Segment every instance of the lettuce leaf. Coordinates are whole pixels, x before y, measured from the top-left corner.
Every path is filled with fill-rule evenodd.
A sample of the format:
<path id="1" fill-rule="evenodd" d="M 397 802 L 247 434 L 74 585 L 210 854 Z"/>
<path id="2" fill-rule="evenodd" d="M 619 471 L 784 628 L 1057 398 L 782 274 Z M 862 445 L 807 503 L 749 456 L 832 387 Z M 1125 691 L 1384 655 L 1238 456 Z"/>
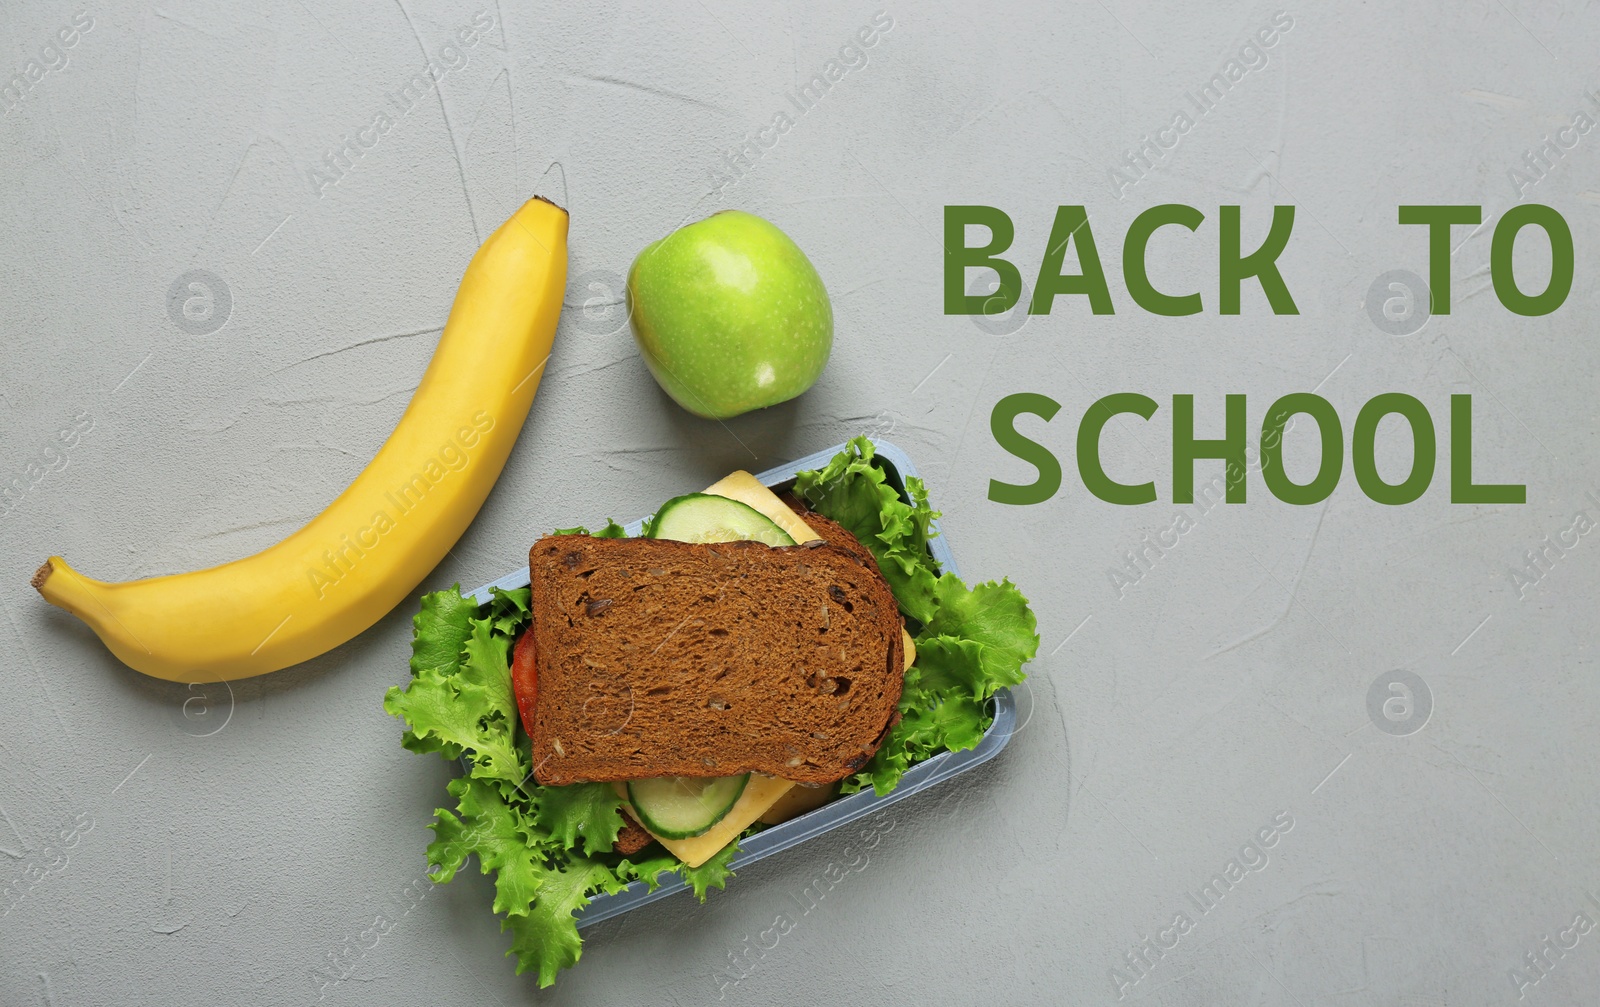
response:
<path id="1" fill-rule="evenodd" d="M 975 698 L 986 699 L 1000 687 L 1017 685 L 1026 677 L 1020 668 L 1036 654 L 1039 643 L 1036 619 L 1023 596 L 1008 579 L 980 584 L 969 590 L 956 576 L 947 573 L 939 579 L 936 595 L 938 606 L 933 618 L 925 626 L 918 643 L 920 654 L 923 639 L 946 637 L 969 641 L 979 645 L 975 653 L 981 669 L 981 681 L 973 682 Z"/>
<path id="2" fill-rule="evenodd" d="M 518 629 L 527 624 L 531 618 L 531 588 L 526 587 L 510 591 L 496 589 L 489 606 L 488 612 L 495 632 L 515 639 Z"/>
<path id="3" fill-rule="evenodd" d="M 916 665 L 909 672 L 899 705 L 900 719 L 891 728 L 877 752 L 858 775 L 845 781 L 841 789 L 846 793 L 872 786 L 879 795 L 892 791 L 906 770 L 917 763 L 943 751 L 959 751 L 976 747 L 992 720 L 983 705 L 962 688 L 938 684 L 927 684 L 920 680 Z"/>
<path id="4" fill-rule="evenodd" d="M 516 715 L 510 682 L 508 658 L 511 637 L 493 632 L 492 619 L 467 619 L 469 628 L 457 657 L 447 666 L 425 668 L 416 674 L 408 690 L 392 687 L 385 696 L 384 709 L 410 724 L 408 748 L 420 751 L 442 751 L 448 758 L 470 750 L 473 777 L 502 780 L 516 785 L 526 776 L 527 768 L 514 746 L 512 729 Z M 453 641 L 459 637 L 458 627 L 452 622 L 441 628 L 440 633 Z"/>
<path id="5" fill-rule="evenodd" d="M 556 535 L 586 535 L 598 538 L 627 538 L 625 529 L 613 520 L 608 518 L 606 525 L 598 531 L 590 532 L 588 528 L 580 525 L 571 528 L 554 530 L 551 534 Z"/>
<path id="6" fill-rule="evenodd" d="M 539 787 L 538 823 L 567 849 L 575 848 L 581 836 L 586 854 L 596 854 L 611 850 L 623 825 L 621 799 L 609 784 L 585 783 L 566 786 Z"/>
<path id="7" fill-rule="evenodd" d="M 510 931 L 519 971 L 537 969 L 541 985 L 549 986 L 557 973 L 577 960 L 581 943 L 573 914 L 595 893 L 619 890 L 629 880 L 596 853 L 608 854 L 621 827 L 620 800 L 609 787 L 544 788 L 531 783 L 528 741 L 522 733 L 510 679 L 509 654 L 515 640 L 530 621 L 527 589 L 496 592 L 483 607 L 453 590 L 426 596 L 415 629 L 413 678 L 406 688 L 392 687 L 385 696 L 384 709 L 407 724 L 402 743 L 413 750 L 436 751 L 448 758 L 466 756 L 470 769 L 446 787 L 458 806 L 437 809 L 427 856 L 435 883 L 446 883 L 475 855 L 483 874 L 493 874 L 496 893 L 491 910 L 504 916 L 501 929 Z"/>
<path id="8" fill-rule="evenodd" d="M 498 787 L 473 777 L 462 777 L 451 782 L 447 788 L 459 801 L 459 818 L 442 808 L 437 811 L 436 839 L 429 849 L 429 862 L 459 864 L 465 860 L 464 851 L 476 855 L 482 874 L 494 872 L 496 889 L 493 911 L 524 916 L 543 885 L 547 874 L 539 835 L 530 835 L 517 811 L 506 803 Z"/>
<path id="9" fill-rule="evenodd" d="M 437 670 L 448 676 L 457 672 L 462 648 L 470 631 L 469 622 L 478 612 L 478 606 L 471 598 L 462 596 L 458 585 L 452 590 L 423 595 L 420 612 L 413 618 L 414 634 L 410 666 L 414 674 L 428 669 Z"/>
<path id="10" fill-rule="evenodd" d="M 693 890 L 700 902 L 705 902 L 709 888 L 725 889 L 726 880 L 734 874 L 728 865 L 739 848 L 738 839 L 730 842 L 700 866 L 691 868 L 686 866 L 681 867 L 680 873 Z M 746 836 L 752 830 L 746 830 Z"/>
<path id="11" fill-rule="evenodd" d="M 611 868 L 600 862 L 583 858 L 573 858 L 566 866 L 545 876 L 538 898 L 525 913 L 510 915 L 502 923 L 502 931 L 511 931 L 512 943 L 507 955 L 517 957 L 516 974 L 536 969 L 540 987 L 550 987 L 559 971 L 575 964 L 581 956 L 581 942 L 573 914 L 588 904 L 592 893 L 618 891 L 624 886 Z"/>
<path id="12" fill-rule="evenodd" d="M 617 873 L 620 878 L 644 881 L 648 890 L 653 891 L 659 887 L 661 875 L 677 872 L 683 863 L 668 852 L 653 856 L 649 856 L 636 863 L 626 858 L 617 866 Z"/>
<path id="13" fill-rule="evenodd" d="M 856 437 L 822 469 L 798 473 L 794 491 L 814 510 L 842 525 L 864 543 L 874 555 L 903 612 L 920 623 L 927 623 L 936 610 L 937 569 L 927 549 L 930 523 L 937 514 L 928 508 L 926 490 L 915 476 L 905 480 L 912 504 L 905 504 L 880 467 L 874 463 L 873 443 L 865 437 Z"/>

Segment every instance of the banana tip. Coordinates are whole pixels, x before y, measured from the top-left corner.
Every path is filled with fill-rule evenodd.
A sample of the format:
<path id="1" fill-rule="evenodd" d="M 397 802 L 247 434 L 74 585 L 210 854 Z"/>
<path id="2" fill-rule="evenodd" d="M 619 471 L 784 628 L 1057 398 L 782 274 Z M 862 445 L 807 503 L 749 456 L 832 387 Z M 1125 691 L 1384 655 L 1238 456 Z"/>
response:
<path id="1" fill-rule="evenodd" d="M 34 589 L 42 592 L 43 586 L 46 581 L 54 571 L 53 562 L 47 560 L 35 573 L 32 578 L 30 583 Z"/>

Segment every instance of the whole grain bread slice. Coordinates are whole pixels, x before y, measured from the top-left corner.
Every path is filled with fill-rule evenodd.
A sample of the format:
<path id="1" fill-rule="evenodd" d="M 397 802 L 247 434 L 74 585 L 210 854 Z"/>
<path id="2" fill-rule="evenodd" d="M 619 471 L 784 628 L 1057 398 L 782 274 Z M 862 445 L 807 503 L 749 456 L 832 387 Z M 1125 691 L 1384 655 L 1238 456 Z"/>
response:
<path id="1" fill-rule="evenodd" d="M 620 812 L 623 820 L 623 825 L 613 846 L 613 852 L 625 856 L 632 856 L 655 841 L 655 837 L 624 810 Z"/>
<path id="2" fill-rule="evenodd" d="M 669 776 L 714 777 L 759 772 L 801 783 L 832 783 L 859 769 L 871 757 L 895 711 L 903 681 L 903 648 L 897 604 L 870 556 L 826 541 L 776 549 L 757 542 L 695 544 L 646 539 L 604 539 L 574 535 L 542 537 L 530 551 L 531 602 L 539 680 L 530 733 L 536 780 L 548 786 Z"/>

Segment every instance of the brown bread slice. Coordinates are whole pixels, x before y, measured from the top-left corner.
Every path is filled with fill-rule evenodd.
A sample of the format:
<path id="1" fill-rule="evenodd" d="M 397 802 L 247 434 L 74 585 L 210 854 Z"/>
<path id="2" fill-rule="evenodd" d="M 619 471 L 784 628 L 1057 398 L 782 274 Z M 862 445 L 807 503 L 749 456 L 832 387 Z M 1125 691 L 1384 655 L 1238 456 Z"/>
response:
<path id="1" fill-rule="evenodd" d="M 635 821 L 626 811 L 622 811 L 623 825 L 613 846 L 613 852 L 625 856 L 631 856 L 655 841 L 654 836 Z"/>
<path id="2" fill-rule="evenodd" d="M 824 542 L 776 549 L 757 542 L 693 544 L 660 540 L 546 536 L 530 550 L 531 594 L 539 684 L 530 734 L 537 782 L 548 786 L 669 776 L 715 777 L 759 772 L 802 783 L 831 783 L 854 772 L 870 758 L 895 712 L 903 681 L 903 647 L 896 601 L 874 565 L 865 565 L 850 550 Z"/>

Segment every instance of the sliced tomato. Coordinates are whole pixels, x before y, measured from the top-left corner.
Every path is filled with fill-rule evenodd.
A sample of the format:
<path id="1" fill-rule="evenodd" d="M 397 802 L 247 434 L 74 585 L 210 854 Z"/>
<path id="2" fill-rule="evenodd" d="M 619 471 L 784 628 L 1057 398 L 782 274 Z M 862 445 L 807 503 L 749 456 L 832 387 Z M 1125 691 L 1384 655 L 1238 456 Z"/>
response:
<path id="1" fill-rule="evenodd" d="M 532 736 L 537 692 L 537 674 L 535 658 L 534 636 L 531 626 L 519 639 L 514 650 L 511 671 L 512 686 L 524 730 L 528 735 Z"/>

